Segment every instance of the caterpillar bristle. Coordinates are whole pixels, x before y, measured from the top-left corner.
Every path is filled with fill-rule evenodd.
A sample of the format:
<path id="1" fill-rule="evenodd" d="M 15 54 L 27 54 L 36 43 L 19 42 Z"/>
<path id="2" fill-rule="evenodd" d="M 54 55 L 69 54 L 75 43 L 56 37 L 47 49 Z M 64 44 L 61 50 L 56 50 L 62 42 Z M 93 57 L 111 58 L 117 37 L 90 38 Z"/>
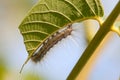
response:
<path id="1" fill-rule="evenodd" d="M 67 37 L 67 36 L 71 34 L 72 30 L 72 26 L 71 28 L 72 25 L 67 26 L 69 27 L 65 27 L 65 28 L 58 31 L 52 35 L 46 40 L 43 42 L 42 47 L 41 45 L 39 49 L 38 47 L 38 50 L 34 53 L 36 54 L 32 55 L 31 60 L 36 63 L 40 61 L 49 50 L 57 43 L 58 43 L 58 41 L 62 40 L 62 39 Z"/>

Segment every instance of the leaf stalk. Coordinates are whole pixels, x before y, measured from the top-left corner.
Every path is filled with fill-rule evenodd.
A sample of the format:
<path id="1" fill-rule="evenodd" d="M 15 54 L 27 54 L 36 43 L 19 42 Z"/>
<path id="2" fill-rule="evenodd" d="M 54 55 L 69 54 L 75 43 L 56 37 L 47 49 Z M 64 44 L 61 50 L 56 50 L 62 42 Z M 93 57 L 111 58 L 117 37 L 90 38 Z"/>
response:
<path id="1" fill-rule="evenodd" d="M 67 80 L 75 80 L 77 76 L 81 71 L 88 61 L 95 51 L 102 41 L 107 34 L 111 29 L 116 19 L 120 13 L 120 9 L 119 11 L 120 7 L 120 2 L 119 0 L 116 6 L 108 17 L 103 23 L 104 24 L 99 25 L 102 26 L 100 28 L 90 43 L 86 49 L 83 53 L 82 55 L 73 69 L 67 78 Z"/>

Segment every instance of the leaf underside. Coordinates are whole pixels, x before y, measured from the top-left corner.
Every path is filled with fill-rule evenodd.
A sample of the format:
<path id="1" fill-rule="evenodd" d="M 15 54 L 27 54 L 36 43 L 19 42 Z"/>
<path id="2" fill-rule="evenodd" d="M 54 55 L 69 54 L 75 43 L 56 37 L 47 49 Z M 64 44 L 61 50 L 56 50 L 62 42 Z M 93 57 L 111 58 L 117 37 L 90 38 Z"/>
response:
<path id="1" fill-rule="evenodd" d="M 57 31 L 69 24 L 71 24 L 75 22 L 79 22 L 84 20 L 87 19 L 98 19 L 98 18 L 103 16 L 103 10 L 101 4 L 99 0 L 40 0 L 31 10 L 22 22 L 19 27 L 21 33 L 24 39 L 24 43 L 28 52 L 29 56 L 33 55 L 35 52 L 45 40 Z"/>

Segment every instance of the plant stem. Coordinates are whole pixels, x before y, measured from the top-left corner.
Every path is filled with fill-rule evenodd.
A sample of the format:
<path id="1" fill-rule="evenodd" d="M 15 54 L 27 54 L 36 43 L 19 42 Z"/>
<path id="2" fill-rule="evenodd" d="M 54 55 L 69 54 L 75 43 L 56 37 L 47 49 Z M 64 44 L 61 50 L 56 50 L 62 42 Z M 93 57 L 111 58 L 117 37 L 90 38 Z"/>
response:
<path id="1" fill-rule="evenodd" d="M 77 63 L 69 75 L 67 79 L 68 80 L 75 80 L 75 79 L 79 73 L 80 73 L 82 69 L 93 54 L 94 52 L 100 44 L 104 38 L 111 29 L 111 28 L 119 14 L 120 14 L 120 0 L 112 12 L 108 17 L 104 23 L 103 23 L 98 31 L 95 36 L 90 43 L 84 52 L 81 57 L 78 61 Z"/>

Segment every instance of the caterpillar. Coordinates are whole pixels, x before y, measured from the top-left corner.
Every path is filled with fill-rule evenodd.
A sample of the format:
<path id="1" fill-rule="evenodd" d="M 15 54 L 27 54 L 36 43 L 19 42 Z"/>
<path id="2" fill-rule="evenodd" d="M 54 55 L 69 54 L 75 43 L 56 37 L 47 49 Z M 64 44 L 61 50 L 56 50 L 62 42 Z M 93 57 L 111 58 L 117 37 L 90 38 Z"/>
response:
<path id="1" fill-rule="evenodd" d="M 38 51 L 34 53 L 31 57 L 31 60 L 36 63 L 40 61 L 44 56 L 47 52 L 48 51 L 57 43 L 58 43 L 58 41 L 62 40 L 62 39 L 67 37 L 67 36 L 71 34 L 72 30 L 72 26 L 71 28 L 72 25 L 67 26 L 66 28 L 56 32 L 56 33 L 52 35 L 45 41 L 43 43 L 40 47 Z"/>

